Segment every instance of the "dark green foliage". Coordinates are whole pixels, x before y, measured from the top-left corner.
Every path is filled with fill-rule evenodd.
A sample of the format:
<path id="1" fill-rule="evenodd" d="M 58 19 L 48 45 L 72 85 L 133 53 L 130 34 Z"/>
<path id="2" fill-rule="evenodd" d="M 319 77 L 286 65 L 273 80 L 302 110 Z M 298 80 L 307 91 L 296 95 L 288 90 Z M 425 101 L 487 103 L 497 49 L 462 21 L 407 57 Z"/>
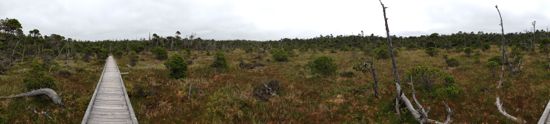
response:
<path id="1" fill-rule="evenodd" d="M 128 56 L 129 58 L 129 62 L 130 60 L 129 64 L 130 66 L 134 66 L 138 64 L 137 63 L 139 59 L 139 56 L 135 53 L 137 52 L 131 51 Z"/>
<path id="2" fill-rule="evenodd" d="M 449 67 L 456 67 L 460 65 L 459 61 L 457 60 L 459 59 L 453 58 L 448 58 L 447 60 L 446 58 L 446 63 L 448 66 Z"/>
<path id="3" fill-rule="evenodd" d="M 471 47 L 466 47 L 465 49 L 464 47 L 464 52 L 466 56 L 470 57 L 472 55 L 473 51 Z"/>
<path id="4" fill-rule="evenodd" d="M 47 74 L 46 68 L 44 64 L 41 63 L 34 61 L 31 66 L 32 68 L 26 75 L 23 80 L 24 82 L 24 84 L 27 90 L 31 90 L 35 89 L 46 88 L 56 89 L 55 79 L 51 76 Z"/>
<path id="5" fill-rule="evenodd" d="M 173 78 L 178 79 L 183 78 L 186 76 L 187 68 L 187 64 L 181 56 L 176 54 L 176 55 L 171 56 L 164 64 L 166 67 L 170 72 L 169 74 L 171 78 Z"/>
<path id="6" fill-rule="evenodd" d="M 550 39 L 548 38 L 540 41 L 539 49 L 540 53 L 547 54 L 549 54 L 550 52 Z"/>
<path id="7" fill-rule="evenodd" d="M 502 63 L 501 56 L 495 56 L 488 59 L 489 63 L 491 61 L 495 62 L 499 65 L 502 65 L 503 61 Z"/>
<path id="8" fill-rule="evenodd" d="M 481 50 L 484 51 L 489 50 L 491 48 L 490 44 L 486 43 L 484 43 L 483 45 L 482 43 Z"/>
<path id="9" fill-rule="evenodd" d="M 492 73 L 492 77 L 495 77 L 497 69 L 499 65 L 499 63 L 495 61 L 488 61 L 485 66 L 490 70 L 488 71 Z"/>
<path id="10" fill-rule="evenodd" d="M 124 53 L 123 54 L 122 50 L 120 50 L 116 49 L 118 50 L 113 50 L 112 54 L 117 58 L 120 58 Z"/>
<path id="11" fill-rule="evenodd" d="M 275 61 L 282 62 L 288 61 L 288 59 L 289 53 L 283 49 L 276 49 L 271 52 L 272 56 L 272 57 Z"/>
<path id="12" fill-rule="evenodd" d="M 168 57 L 166 49 L 162 47 L 156 47 L 151 50 L 151 52 L 156 56 L 154 57 L 158 60 L 163 60 L 167 59 L 167 55 Z"/>
<path id="13" fill-rule="evenodd" d="M 227 62 L 225 58 L 225 55 L 220 51 L 215 54 L 213 64 L 212 62 L 211 67 L 218 69 L 224 70 L 228 68 L 228 66 Z"/>
<path id="14" fill-rule="evenodd" d="M 443 79 L 445 83 L 445 85 L 441 87 L 436 90 L 436 96 L 439 96 L 437 97 L 445 99 L 450 98 L 454 98 L 458 97 L 461 91 L 461 90 L 456 84 L 456 82 L 453 76 L 446 74 L 445 73 Z"/>
<path id="15" fill-rule="evenodd" d="M 426 48 L 425 51 L 428 55 L 434 57 L 432 56 L 437 56 L 438 52 L 438 50 L 434 47 L 428 47 L 430 48 Z"/>
<path id="16" fill-rule="evenodd" d="M 384 48 L 376 48 L 375 50 L 374 48 L 374 53 L 376 58 L 379 59 L 388 59 L 390 56 L 389 50 Z M 394 54 L 396 53 L 395 51 Z"/>
<path id="17" fill-rule="evenodd" d="M 314 74 L 318 74 L 326 76 L 331 75 L 335 73 L 337 69 L 337 66 L 332 58 L 325 56 L 321 56 L 323 57 L 319 57 L 309 63 L 309 67 L 312 73 Z"/>
<path id="18" fill-rule="evenodd" d="M 419 66 L 412 68 L 407 71 L 406 74 L 408 81 L 413 81 L 413 83 L 417 84 L 421 84 L 418 86 L 421 86 L 423 90 L 431 91 L 433 88 L 434 82 L 437 81 L 435 80 L 441 76 L 441 70 L 440 70 L 436 68 L 425 66 Z"/>

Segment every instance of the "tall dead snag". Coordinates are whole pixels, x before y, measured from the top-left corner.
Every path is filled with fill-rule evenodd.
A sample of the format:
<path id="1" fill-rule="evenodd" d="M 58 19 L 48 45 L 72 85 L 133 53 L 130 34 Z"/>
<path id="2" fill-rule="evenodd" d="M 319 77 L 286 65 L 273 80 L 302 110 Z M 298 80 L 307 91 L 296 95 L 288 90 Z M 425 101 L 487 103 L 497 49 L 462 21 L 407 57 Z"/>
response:
<path id="1" fill-rule="evenodd" d="M 535 48 L 536 34 L 536 21 L 534 21 L 532 22 L 533 30 L 533 38 L 530 45 L 532 53 L 533 52 L 535 52 Z"/>
<path id="2" fill-rule="evenodd" d="M 413 98 L 417 108 L 413 105 L 409 99 L 402 91 L 401 85 L 399 77 L 400 77 L 397 68 L 396 61 L 393 50 L 392 40 L 390 34 L 388 23 L 387 21 L 388 19 L 386 15 L 386 8 L 384 4 L 383 4 L 381 0 L 379 0 L 380 3 L 383 10 L 383 13 L 386 31 L 388 46 L 392 63 L 392 70 L 394 77 L 395 84 L 397 93 L 395 108 L 399 115 L 399 110 L 400 106 L 399 105 L 400 101 L 404 104 L 414 118 L 421 123 L 429 123 L 446 124 L 451 122 L 451 118 L 452 112 L 450 108 L 446 105 L 447 113 L 448 111 L 447 120 L 443 122 L 441 122 L 434 120 L 428 118 L 428 113 L 416 98 Z M 415 96 L 415 94 L 413 91 L 413 96 Z M 412 81 L 411 84 L 412 86 Z"/>
<path id="3" fill-rule="evenodd" d="M 500 18 L 501 34 L 502 39 L 501 40 L 501 45 L 500 49 L 501 53 L 501 59 L 504 60 L 506 59 L 506 48 L 504 32 L 503 21 L 500 10 L 499 9 L 497 4 L 495 7 L 496 8 Z M 496 100 L 495 104 L 500 113 L 509 119 L 519 123 L 525 123 L 525 121 L 522 121 L 522 120 L 507 113 L 504 109 L 498 93 L 497 94 Z M 502 86 L 504 80 L 505 70 L 505 63 L 501 64 L 501 69 L 499 77 L 498 85 L 497 86 L 497 90 L 500 90 Z"/>

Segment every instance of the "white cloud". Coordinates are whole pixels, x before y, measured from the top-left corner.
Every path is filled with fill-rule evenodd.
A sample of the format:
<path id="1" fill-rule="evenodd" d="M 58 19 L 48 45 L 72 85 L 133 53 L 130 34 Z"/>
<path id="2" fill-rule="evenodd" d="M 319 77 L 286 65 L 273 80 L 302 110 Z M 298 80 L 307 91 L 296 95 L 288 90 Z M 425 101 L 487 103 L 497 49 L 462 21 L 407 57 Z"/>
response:
<path id="1" fill-rule="evenodd" d="M 377 0 L 232 0 L 91 0 L 0 0 L 0 18 L 17 18 L 22 22 L 25 30 L 40 29 L 43 34 L 57 33 L 69 37 L 89 40 L 112 39 L 129 39 L 146 38 L 149 33 L 157 33 L 161 35 L 172 35 L 178 30 L 187 35 L 194 33 L 203 38 L 226 39 L 256 39 L 260 40 L 301 37 L 312 37 L 330 34 L 356 34 L 363 30 L 367 34 L 374 33 L 380 35 L 384 34 L 383 20 L 380 5 Z M 461 31 L 469 32 L 473 31 L 498 32 L 498 16 L 493 6 L 498 3 L 503 13 L 506 32 L 519 32 L 530 28 L 530 21 L 537 20 L 538 27 L 545 28 L 550 25 L 550 7 L 550 1 L 543 0 L 416 0 L 385 0 L 388 10 L 389 23 L 393 34 L 402 35 L 413 35 L 428 34 L 433 32 L 450 33 Z"/>

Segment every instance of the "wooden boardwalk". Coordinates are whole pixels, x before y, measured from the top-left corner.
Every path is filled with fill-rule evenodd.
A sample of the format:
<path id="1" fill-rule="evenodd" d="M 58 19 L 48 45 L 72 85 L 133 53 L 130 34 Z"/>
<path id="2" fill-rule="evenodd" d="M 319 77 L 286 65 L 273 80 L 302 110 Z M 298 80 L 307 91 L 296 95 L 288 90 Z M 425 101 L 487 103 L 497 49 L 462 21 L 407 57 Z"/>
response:
<path id="1" fill-rule="evenodd" d="M 90 101 L 85 114 L 82 121 L 82 124 L 86 124 L 88 123 L 93 124 L 98 123 L 102 124 L 109 123 L 132 123 L 137 124 L 137 119 L 135 115 L 131 104 L 126 91 L 120 72 L 116 63 L 113 57 L 109 56 L 106 61 L 103 71 L 95 90 L 93 95 Z"/>
<path id="2" fill-rule="evenodd" d="M 544 110 L 542 115 L 541 116 L 541 117 L 538 122 L 538 124 L 550 124 L 550 100 L 546 106 L 545 110 Z"/>

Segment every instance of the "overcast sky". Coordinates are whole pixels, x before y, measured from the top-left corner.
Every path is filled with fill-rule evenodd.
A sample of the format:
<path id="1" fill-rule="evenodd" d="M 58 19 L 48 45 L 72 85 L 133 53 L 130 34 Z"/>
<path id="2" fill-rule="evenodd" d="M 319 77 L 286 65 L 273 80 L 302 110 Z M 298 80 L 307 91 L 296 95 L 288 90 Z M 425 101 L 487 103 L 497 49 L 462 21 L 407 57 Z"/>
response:
<path id="1" fill-rule="evenodd" d="M 383 25 L 382 11 L 378 0 L 0 0 L 0 18 L 16 18 L 22 23 L 25 33 L 32 29 L 39 29 L 42 34 L 56 33 L 68 37 L 85 40 L 122 39 L 130 39 L 147 38 L 149 34 L 156 33 L 162 36 L 173 35 L 177 31 L 181 31 L 183 35 L 195 34 L 199 37 L 210 39 L 239 39 L 262 40 L 277 40 L 283 38 L 307 38 L 330 34 L 339 35 L 357 34 L 362 30 L 367 34 L 383 35 L 385 31 Z M 523 32 L 530 29 L 532 20 L 536 20 L 539 29 L 545 29 L 550 26 L 550 0 L 384 0 L 385 4 L 389 7 L 387 11 L 392 34 L 405 36 L 429 34 L 435 32 L 446 34 L 461 31 L 469 32 L 474 31 L 499 32 L 498 15 L 493 5 L 498 4 L 503 14 L 506 32 Z"/>

